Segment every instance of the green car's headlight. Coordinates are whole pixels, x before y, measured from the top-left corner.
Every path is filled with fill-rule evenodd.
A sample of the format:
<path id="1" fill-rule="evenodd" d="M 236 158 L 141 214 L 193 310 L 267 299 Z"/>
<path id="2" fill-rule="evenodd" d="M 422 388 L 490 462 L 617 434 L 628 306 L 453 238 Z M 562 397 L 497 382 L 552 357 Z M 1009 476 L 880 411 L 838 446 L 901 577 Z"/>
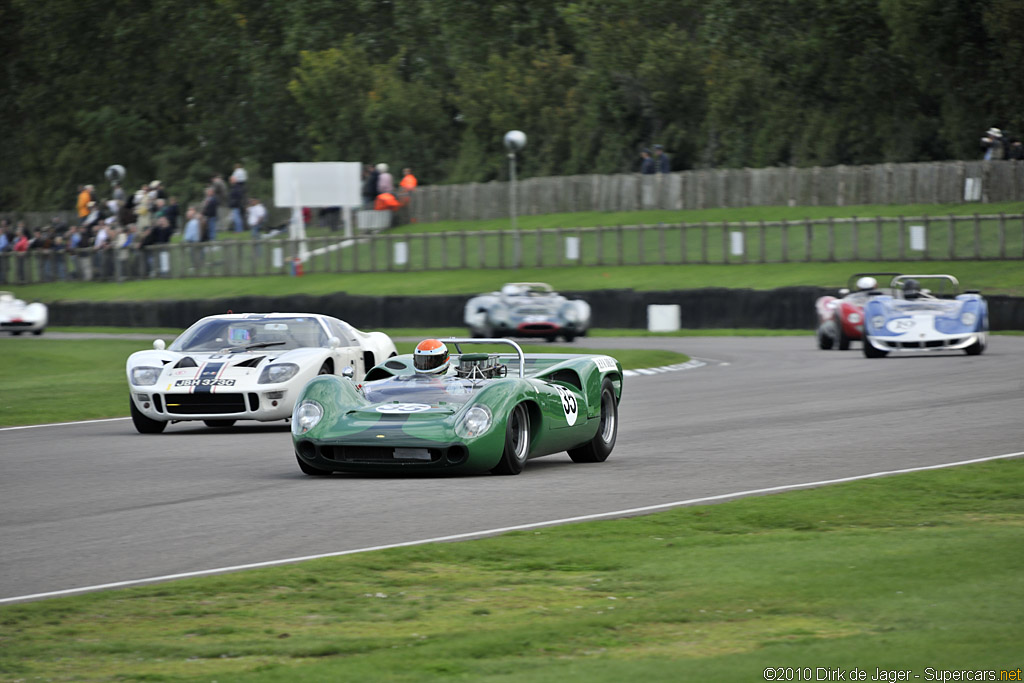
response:
<path id="1" fill-rule="evenodd" d="M 161 373 L 161 368 L 141 366 L 132 369 L 131 374 L 131 380 L 133 385 L 140 386 L 148 386 L 156 384 Z"/>
<path id="2" fill-rule="evenodd" d="M 297 404 L 293 411 L 292 424 L 292 430 L 293 434 L 298 435 L 304 434 L 317 425 L 324 415 L 323 407 L 317 402 L 310 400 L 304 400 Z"/>
<path id="3" fill-rule="evenodd" d="M 280 363 L 266 366 L 262 372 L 258 380 L 259 384 L 278 383 L 289 380 L 296 375 L 299 369 L 298 365 L 291 363 Z"/>
<path id="4" fill-rule="evenodd" d="M 477 404 L 466 411 L 458 421 L 455 427 L 456 434 L 461 438 L 466 438 L 475 437 L 485 432 L 490 428 L 492 421 L 492 415 L 490 410 L 485 405 Z"/>

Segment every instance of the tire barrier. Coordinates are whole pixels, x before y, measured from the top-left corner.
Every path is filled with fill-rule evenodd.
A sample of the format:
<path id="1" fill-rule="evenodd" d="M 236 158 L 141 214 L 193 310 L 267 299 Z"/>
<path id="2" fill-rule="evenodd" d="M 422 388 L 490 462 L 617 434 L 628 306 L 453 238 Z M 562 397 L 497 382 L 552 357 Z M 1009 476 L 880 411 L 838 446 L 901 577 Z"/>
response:
<path id="1" fill-rule="evenodd" d="M 54 326 L 109 326 L 186 328 L 201 317 L 228 312 L 315 312 L 337 317 L 360 329 L 401 328 L 461 327 L 467 295 L 421 296 L 369 296 L 340 292 L 327 295 L 295 295 L 275 297 L 242 296 L 218 299 L 111 302 L 84 302 L 58 301 L 49 304 L 50 324 Z M 590 304 L 593 316 L 592 328 L 647 328 L 647 306 L 651 304 L 675 304 L 680 306 L 682 327 L 691 329 L 736 328 L 795 329 L 813 330 L 816 326 L 814 301 L 825 294 L 837 295 L 837 290 L 815 287 L 787 287 L 771 290 L 715 288 L 662 291 L 641 291 L 618 289 L 563 292 L 568 298 L 582 298 Z M 995 295 L 987 297 L 991 330 L 1024 330 L 1024 298 Z"/>

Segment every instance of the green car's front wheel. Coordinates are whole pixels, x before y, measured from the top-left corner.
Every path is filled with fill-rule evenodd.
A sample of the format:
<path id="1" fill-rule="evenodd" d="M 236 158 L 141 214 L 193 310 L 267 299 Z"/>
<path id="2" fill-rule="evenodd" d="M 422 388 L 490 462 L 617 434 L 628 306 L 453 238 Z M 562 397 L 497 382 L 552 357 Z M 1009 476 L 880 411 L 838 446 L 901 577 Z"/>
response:
<path id="1" fill-rule="evenodd" d="M 504 450 L 498 465 L 491 470 L 494 474 L 511 475 L 519 474 L 523 469 L 529 452 L 530 436 L 530 426 L 528 413 L 524 404 L 519 404 L 511 412 L 507 421 Z"/>
<path id="2" fill-rule="evenodd" d="M 605 379 L 602 384 L 600 421 L 597 433 L 593 439 L 585 445 L 575 449 L 568 450 L 569 456 L 574 462 L 581 463 L 604 462 L 611 453 L 617 439 L 617 402 L 611 380 Z"/>
<path id="3" fill-rule="evenodd" d="M 319 469 L 312 466 L 303 461 L 303 459 L 296 454 L 296 460 L 301 471 L 305 474 L 311 476 L 322 476 L 331 474 L 331 472 Z"/>

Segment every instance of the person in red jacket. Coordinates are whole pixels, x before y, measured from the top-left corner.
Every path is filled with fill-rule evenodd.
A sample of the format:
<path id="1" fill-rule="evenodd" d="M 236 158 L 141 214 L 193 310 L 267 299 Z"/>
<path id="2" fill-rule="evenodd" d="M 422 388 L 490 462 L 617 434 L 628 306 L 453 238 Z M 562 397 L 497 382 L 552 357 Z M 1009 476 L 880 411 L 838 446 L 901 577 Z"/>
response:
<path id="1" fill-rule="evenodd" d="M 374 206 L 374 210 L 380 211 L 385 210 L 396 212 L 406 203 L 398 200 L 395 195 L 389 192 L 385 192 L 378 195 L 375 200 Z"/>

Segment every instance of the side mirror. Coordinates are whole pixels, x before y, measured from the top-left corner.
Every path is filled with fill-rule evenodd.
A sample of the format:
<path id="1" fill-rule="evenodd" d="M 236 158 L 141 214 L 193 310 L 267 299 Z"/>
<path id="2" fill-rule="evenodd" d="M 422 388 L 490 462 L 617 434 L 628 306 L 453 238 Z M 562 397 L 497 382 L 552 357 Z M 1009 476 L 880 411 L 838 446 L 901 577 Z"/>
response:
<path id="1" fill-rule="evenodd" d="M 354 370 L 351 366 L 347 366 L 342 372 L 342 376 L 350 380 L 354 379 L 354 374 L 355 374 Z"/>
<path id="2" fill-rule="evenodd" d="M 160 351 L 164 350 L 166 347 L 164 340 L 160 339 L 156 339 L 153 343 L 153 348 Z"/>
<path id="3" fill-rule="evenodd" d="M 334 349 L 338 348 L 341 344 L 340 339 L 334 336 L 331 336 L 328 341 L 329 348 Z"/>

